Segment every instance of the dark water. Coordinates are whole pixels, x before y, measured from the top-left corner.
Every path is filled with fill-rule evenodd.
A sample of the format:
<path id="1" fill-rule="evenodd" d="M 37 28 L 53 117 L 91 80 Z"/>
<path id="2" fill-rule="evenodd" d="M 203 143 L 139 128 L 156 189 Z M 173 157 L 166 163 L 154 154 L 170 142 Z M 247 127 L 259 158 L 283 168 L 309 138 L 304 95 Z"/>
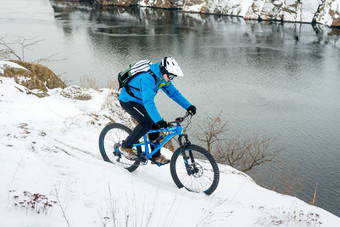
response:
<path id="1" fill-rule="evenodd" d="M 185 14 L 178 11 L 172 11 L 143 8 L 123 8 L 119 7 L 96 9 L 86 6 L 78 7 L 52 6 L 48 0 L 0 0 L 0 37 L 7 33 L 7 40 L 15 40 L 17 35 L 29 38 L 37 36 L 44 40 L 25 53 L 26 59 L 30 61 L 57 53 L 54 59 L 66 58 L 68 60 L 44 63 L 57 73 L 69 84 L 80 84 L 84 77 L 96 78 L 97 84 L 101 87 L 106 86 L 107 82 L 115 79 L 117 72 L 125 68 L 128 63 L 141 59 L 149 59 L 157 63 L 164 56 L 170 55 L 177 58 L 186 76 L 175 82 L 176 87 L 194 104 L 198 107 L 198 114 L 193 123 L 198 125 L 206 115 L 215 116 L 222 110 L 222 117 L 229 121 L 228 137 L 243 137 L 257 134 L 278 138 L 273 148 L 284 148 L 282 155 L 286 164 L 285 169 L 290 169 L 290 164 L 294 163 L 296 176 L 305 178 L 305 190 L 297 196 L 307 201 L 312 201 L 315 187 L 318 183 L 316 205 L 340 216 L 340 148 L 340 31 L 317 25 L 285 23 L 246 21 L 240 18 L 233 17 L 193 14 Z M 163 93 L 157 97 L 157 104 L 163 117 L 169 120 L 184 112 L 177 105 L 169 101 Z M 283 170 L 277 167 L 274 171 Z"/>

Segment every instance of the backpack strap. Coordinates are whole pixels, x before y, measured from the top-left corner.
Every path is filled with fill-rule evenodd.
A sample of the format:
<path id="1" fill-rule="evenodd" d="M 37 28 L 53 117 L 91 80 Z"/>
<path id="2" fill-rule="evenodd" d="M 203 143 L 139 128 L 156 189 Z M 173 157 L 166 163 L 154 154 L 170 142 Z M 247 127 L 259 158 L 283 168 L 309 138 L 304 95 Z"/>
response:
<path id="1" fill-rule="evenodd" d="M 152 76 L 153 76 L 153 77 L 155 81 L 155 86 L 157 83 L 157 78 L 155 74 L 151 71 L 151 70 L 150 68 L 147 72 Z"/>
<path id="2" fill-rule="evenodd" d="M 136 97 L 133 93 L 130 88 L 132 88 L 139 91 L 141 90 L 130 85 L 129 84 L 128 82 L 124 87 L 125 87 L 126 92 L 133 97 L 137 99 L 141 100 L 140 98 Z M 149 69 L 147 72 L 153 77 L 155 81 L 155 86 L 157 83 L 157 78 L 155 74 Z"/>

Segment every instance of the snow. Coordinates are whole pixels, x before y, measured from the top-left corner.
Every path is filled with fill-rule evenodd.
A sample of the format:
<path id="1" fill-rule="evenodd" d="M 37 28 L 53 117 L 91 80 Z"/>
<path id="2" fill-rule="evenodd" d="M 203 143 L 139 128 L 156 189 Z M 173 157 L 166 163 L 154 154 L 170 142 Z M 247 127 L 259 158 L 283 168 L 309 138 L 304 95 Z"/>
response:
<path id="1" fill-rule="evenodd" d="M 243 0 L 240 2 L 241 10 L 239 15 L 243 17 L 245 16 L 249 9 L 252 4 L 252 1 Z"/>
<path id="2" fill-rule="evenodd" d="M 333 19 L 337 19 L 339 17 L 338 14 L 332 14 L 336 12 L 338 13 L 339 11 L 340 4 L 340 0 L 335 0 L 331 2 L 328 2 L 330 3 L 323 5 L 325 6 L 321 9 L 316 18 L 316 20 L 318 23 L 325 24 L 332 27 Z"/>
<path id="3" fill-rule="evenodd" d="M 321 2 L 320 0 L 303 0 L 305 1 L 301 1 L 302 6 L 301 9 L 301 22 L 312 22 L 316 12 L 317 12 L 319 6 Z"/>
<path id="4" fill-rule="evenodd" d="M 248 176 L 226 165 L 220 165 L 221 176 L 219 188 L 210 196 L 190 192 L 184 189 L 178 189 L 171 178 L 169 166 L 159 167 L 149 164 L 138 168 L 135 172 L 131 173 L 119 167 L 103 161 L 98 150 L 98 138 L 101 130 L 108 122 L 106 115 L 121 123 L 129 117 L 118 108 L 118 101 L 109 95 L 112 91 L 108 89 L 94 90 L 90 89 L 87 94 L 92 96 L 92 100 L 84 101 L 62 97 L 60 89 L 49 90 L 49 97 L 41 98 L 20 92 L 17 88 L 24 89 L 11 78 L 0 77 L 0 215 L 0 226 L 67 226 L 67 222 L 72 226 L 124 226 L 127 222 L 129 226 L 298 226 L 340 226 L 340 218 L 322 209 L 308 204 L 294 197 L 279 194 L 259 186 Z M 38 215 L 37 210 L 27 207 L 14 206 L 24 200 L 29 201 L 31 197 L 24 195 L 24 191 L 46 196 L 45 202 L 50 203 L 51 207 L 43 208 Z M 164 154 L 170 158 L 171 152 L 163 149 Z"/>
<path id="5" fill-rule="evenodd" d="M 4 69 L 8 67 L 14 68 L 25 69 L 25 70 L 27 69 L 13 62 L 7 61 L 0 61 L 0 74 L 3 74 L 4 73 Z"/>
<path id="6" fill-rule="evenodd" d="M 340 0 L 300 0 L 302 1 L 294 0 L 239 0 L 208 0 L 196 1 L 192 0 L 190 1 L 186 1 L 182 7 L 183 11 L 189 12 L 218 13 L 229 15 L 235 15 L 243 17 L 247 19 L 254 19 L 256 20 L 260 17 L 265 20 L 269 20 L 274 19 L 279 20 L 283 19 L 285 21 L 311 23 L 315 18 L 318 23 L 325 24 L 329 26 L 332 26 L 333 19 L 340 17 L 337 15 L 333 15 L 334 11 L 338 11 L 340 4 Z M 162 6 L 161 2 L 154 0 L 150 0 L 148 1 L 142 1 L 141 6 Z M 322 14 L 320 18 L 317 17 L 320 13 Z M 320 8 L 322 12 L 318 12 L 319 8 Z M 332 13 L 329 11 L 332 10 Z"/>

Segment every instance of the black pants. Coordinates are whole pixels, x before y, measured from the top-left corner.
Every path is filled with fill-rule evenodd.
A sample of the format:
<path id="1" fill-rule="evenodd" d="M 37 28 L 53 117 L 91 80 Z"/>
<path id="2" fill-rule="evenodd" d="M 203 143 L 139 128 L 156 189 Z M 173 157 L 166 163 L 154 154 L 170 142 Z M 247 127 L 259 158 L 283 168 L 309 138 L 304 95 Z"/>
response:
<path id="1" fill-rule="evenodd" d="M 124 102 L 120 101 L 120 104 L 124 110 L 132 116 L 139 124 L 134 128 L 132 132 L 124 141 L 122 145 L 123 147 L 128 148 L 132 148 L 134 143 L 138 143 L 139 139 L 145 135 L 150 129 L 159 129 L 159 126 L 153 122 L 153 121 L 147 112 L 143 105 L 133 102 Z M 150 134 L 149 135 L 149 140 L 154 140 L 158 138 L 159 137 L 159 133 L 152 133 Z M 160 150 L 159 150 L 151 157 L 155 158 L 161 155 Z M 151 149 L 153 149 L 153 146 L 151 146 Z"/>

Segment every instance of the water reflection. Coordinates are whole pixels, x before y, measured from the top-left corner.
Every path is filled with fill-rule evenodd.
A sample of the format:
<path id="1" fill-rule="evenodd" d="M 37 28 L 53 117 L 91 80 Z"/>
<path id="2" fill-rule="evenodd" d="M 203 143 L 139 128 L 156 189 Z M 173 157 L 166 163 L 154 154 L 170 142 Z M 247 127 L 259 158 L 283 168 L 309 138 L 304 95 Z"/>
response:
<path id="1" fill-rule="evenodd" d="M 106 46 L 108 42 L 116 50 L 123 55 L 128 51 L 127 46 L 135 47 L 139 50 L 146 51 L 150 54 L 156 50 L 158 50 L 157 46 L 170 45 L 177 49 L 195 56 L 200 55 L 204 55 L 205 50 L 200 52 L 198 47 L 212 47 L 215 45 L 220 48 L 231 48 L 229 41 L 236 41 L 240 48 L 249 46 L 256 47 L 250 55 L 254 57 L 254 61 L 262 62 L 261 54 L 271 54 L 275 56 L 279 51 L 287 52 L 286 45 L 291 45 L 292 48 L 300 48 L 293 45 L 299 42 L 311 45 L 318 43 L 326 44 L 330 43 L 335 45 L 339 37 L 336 29 L 329 29 L 319 25 L 289 24 L 291 23 L 284 24 L 277 22 L 265 22 L 259 23 L 255 21 L 246 21 L 238 17 L 231 17 L 196 14 L 184 14 L 178 11 L 133 7 L 114 7 L 92 8 L 91 6 L 71 7 L 54 5 L 55 18 L 61 22 L 64 33 L 68 36 L 72 35 L 73 30 L 82 25 L 88 27 L 88 33 L 95 45 L 102 45 Z M 238 35 L 237 40 L 232 40 L 227 34 L 232 34 L 234 39 L 236 34 Z M 311 35 L 312 28 L 315 32 L 315 35 Z M 233 42 L 233 48 L 237 48 Z M 295 51 L 291 49 L 287 51 Z M 318 55 L 322 56 L 322 52 Z"/>
<path id="2" fill-rule="evenodd" d="M 240 17 L 231 17 L 214 15 L 198 14 L 184 14 L 175 10 L 168 10 L 134 7 L 96 7 L 91 5 L 79 4 L 75 3 L 66 5 L 62 3 L 54 3 L 53 6 L 55 13 L 55 18 L 58 19 L 70 22 L 70 15 L 80 12 L 77 19 L 84 19 L 99 24 L 103 23 L 109 26 L 106 31 L 110 34 L 114 33 L 121 34 L 130 34 L 126 32 L 138 34 L 149 34 L 153 31 L 149 31 L 144 26 L 162 25 L 166 26 L 157 26 L 156 33 L 154 34 L 165 34 L 183 32 L 186 30 L 193 30 L 197 26 L 201 32 L 209 32 L 222 27 L 220 26 L 216 27 L 216 23 L 221 22 L 235 24 L 251 24 L 250 29 L 251 32 L 258 32 L 257 26 L 265 24 L 268 25 L 273 25 L 272 30 L 275 34 L 290 33 L 294 35 L 294 39 L 298 42 L 301 35 L 301 28 L 304 24 L 294 23 L 286 23 L 271 21 L 258 23 L 257 21 L 245 20 Z M 340 32 L 340 29 L 330 29 L 322 25 L 316 24 L 311 24 L 313 29 L 319 42 L 327 42 L 336 41 Z M 132 30 L 122 30 L 120 25 L 127 22 L 130 26 L 132 21 L 136 25 L 128 28 Z M 115 25 L 119 25 L 120 26 L 115 28 Z M 285 27 L 291 27 L 286 30 Z M 336 34 L 336 37 L 331 36 Z M 137 24 L 141 27 L 136 26 Z"/>

